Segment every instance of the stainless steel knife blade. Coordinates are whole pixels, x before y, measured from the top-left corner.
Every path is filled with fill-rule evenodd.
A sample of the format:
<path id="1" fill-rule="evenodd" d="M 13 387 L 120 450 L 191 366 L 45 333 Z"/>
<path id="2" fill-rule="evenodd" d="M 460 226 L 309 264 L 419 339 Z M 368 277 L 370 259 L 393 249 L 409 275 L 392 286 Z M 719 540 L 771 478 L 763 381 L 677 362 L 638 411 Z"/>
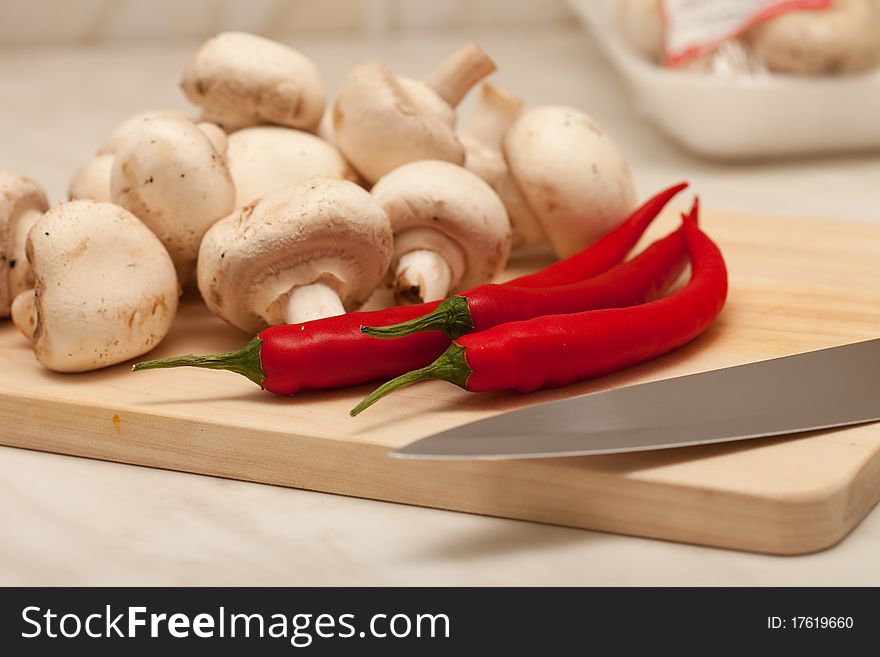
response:
<path id="1" fill-rule="evenodd" d="M 847 345 L 579 396 L 516 410 L 438 433 L 391 452 L 396 457 L 430 459 L 491 459 L 540 458 L 615 453 L 670 448 L 756 438 L 870 422 L 880 420 L 880 338 Z"/>

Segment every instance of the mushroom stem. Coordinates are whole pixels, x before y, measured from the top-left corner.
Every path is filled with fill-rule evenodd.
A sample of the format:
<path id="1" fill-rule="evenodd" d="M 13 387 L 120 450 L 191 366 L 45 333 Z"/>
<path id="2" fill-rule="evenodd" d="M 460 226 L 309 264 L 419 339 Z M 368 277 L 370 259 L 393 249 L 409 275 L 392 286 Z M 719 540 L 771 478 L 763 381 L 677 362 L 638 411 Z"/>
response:
<path id="1" fill-rule="evenodd" d="M 482 87 L 478 102 L 471 116 L 468 124 L 464 132 L 480 143 L 496 151 L 501 151 L 504 134 L 522 113 L 523 102 L 505 90 L 489 83 L 484 83 Z"/>
<path id="2" fill-rule="evenodd" d="M 36 328 L 37 319 L 35 305 L 35 293 L 33 289 L 29 289 L 22 292 L 15 297 L 10 308 L 10 314 L 14 325 L 27 339 L 32 341 Z"/>
<path id="3" fill-rule="evenodd" d="M 427 249 L 418 249 L 409 252 L 400 257 L 397 269 L 394 291 L 396 301 L 401 304 L 413 304 L 431 301 L 445 298 L 449 293 L 452 282 L 452 272 L 450 266 L 439 252 Z"/>
<path id="4" fill-rule="evenodd" d="M 496 65 L 480 47 L 471 42 L 460 48 L 448 56 L 424 78 L 423 82 L 451 106 L 457 106 L 469 90 L 479 81 L 497 69 Z"/>
<path id="5" fill-rule="evenodd" d="M 334 289 L 322 283 L 313 283 L 308 285 L 297 287 L 291 291 L 287 301 L 284 318 L 288 324 L 301 323 L 318 319 L 344 314 L 345 310 L 339 297 Z"/>

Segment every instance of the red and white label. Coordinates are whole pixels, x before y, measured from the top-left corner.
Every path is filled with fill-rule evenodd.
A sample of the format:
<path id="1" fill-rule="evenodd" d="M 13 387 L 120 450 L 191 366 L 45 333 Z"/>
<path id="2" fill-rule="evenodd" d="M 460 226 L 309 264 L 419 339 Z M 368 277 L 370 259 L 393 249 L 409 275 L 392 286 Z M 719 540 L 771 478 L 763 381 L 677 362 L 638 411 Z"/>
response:
<path id="1" fill-rule="evenodd" d="M 832 0 L 659 0 L 665 28 L 665 57 L 667 66 L 679 66 L 705 53 L 712 51 L 725 41 L 735 38 L 744 31 L 760 22 L 794 10 L 823 10 L 829 8 Z"/>

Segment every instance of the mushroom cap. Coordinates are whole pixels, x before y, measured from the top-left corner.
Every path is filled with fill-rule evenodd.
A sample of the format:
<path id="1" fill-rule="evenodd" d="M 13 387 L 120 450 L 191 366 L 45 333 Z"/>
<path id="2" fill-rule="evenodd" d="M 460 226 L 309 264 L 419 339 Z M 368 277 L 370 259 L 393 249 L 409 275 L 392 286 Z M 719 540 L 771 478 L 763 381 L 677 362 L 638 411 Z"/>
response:
<path id="1" fill-rule="evenodd" d="M 575 109 L 562 106 L 546 106 L 527 112 L 514 123 L 505 136 L 503 148 L 511 173 L 556 254 L 563 258 L 585 248 L 624 220 L 635 204 L 635 191 L 629 167 L 608 136 L 592 118 Z"/>
<path id="2" fill-rule="evenodd" d="M 86 199 L 101 202 L 111 202 L 111 196 L 110 183 L 114 157 L 113 153 L 104 153 L 93 158 L 77 170 L 71 179 L 68 189 L 68 200 Z"/>
<path id="3" fill-rule="evenodd" d="M 880 7 L 871 0 L 835 0 L 829 8 L 819 11 L 804 10 L 787 12 L 759 24 L 747 32 L 746 37 L 753 51 L 764 63 L 768 70 L 775 72 L 813 75 L 860 72 L 876 67 L 880 61 Z"/>
<path id="4" fill-rule="evenodd" d="M 372 183 L 390 171 L 406 163 L 426 159 L 444 160 L 458 164 L 464 163 L 464 150 L 454 130 L 455 111 L 433 91 L 421 82 L 396 76 L 383 62 L 373 61 L 362 64 L 351 71 L 340 86 L 333 108 L 333 124 L 336 143 L 346 158 L 365 179 Z"/>
<path id="5" fill-rule="evenodd" d="M 33 339 L 34 352 L 40 363 L 52 370 L 62 372 L 86 371 L 114 364 L 145 353 L 154 347 L 167 333 L 177 309 L 178 285 L 172 261 L 156 236 L 133 215 L 117 205 L 86 200 L 78 200 L 55 206 L 34 224 L 28 239 L 28 257 L 34 271 L 37 324 Z"/>
<path id="6" fill-rule="evenodd" d="M 228 130 L 264 123 L 272 123 L 309 130 L 314 129 L 320 121 L 325 105 L 325 91 L 323 81 L 315 64 L 300 52 L 278 43 L 252 34 L 240 32 L 224 32 L 206 41 L 193 56 L 186 66 L 181 83 L 184 92 L 190 100 L 204 109 L 205 119 L 219 124 Z"/>
<path id="7" fill-rule="evenodd" d="M 99 151 L 97 155 L 79 168 L 72 177 L 68 189 L 68 200 L 88 199 L 103 202 L 112 202 L 111 178 L 114 155 L 123 142 L 126 135 L 145 121 L 159 117 L 171 117 L 189 121 L 185 112 L 172 110 L 158 110 L 138 114 L 131 117 L 117 127 Z M 203 122 L 195 125 L 208 137 L 218 154 L 226 154 L 227 134 L 218 126 L 212 123 Z"/>
<path id="8" fill-rule="evenodd" d="M 30 227 L 37 218 L 48 209 L 48 203 L 45 193 L 38 184 L 29 178 L 10 171 L 0 170 L 0 318 L 8 317 L 11 302 L 17 294 L 31 286 L 33 282 L 31 270 L 24 252 L 24 240 Z"/>
<path id="9" fill-rule="evenodd" d="M 356 175 L 337 149 L 333 145 L 310 133 L 294 129 L 275 126 L 262 126 L 239 130 L 228 136 L 227 163 L 236 191 L 235 207 L 241 207 L 271 192 L 297 184 L 308 178 L 320 177 L 356 180 Z"/>
<path id="10" fill-rule="evenodd" d="M 185 110 L 173 109 L 162 109 L 158 110 L 150 110 L 137 113 L 125 119 L 114 128 L 105 140 L 102 146 L 97 152 L 97 156 L 115 153 L 129 132 L 146 119 L 151 119 L 159 117 L 169 117 L 192 120 L 192 113 Z"/>
<path id="11" fill-rule="evenodd" d="M 196 123 L 196 127 L 200 129 L 208 138 L 217 153 L 225 157 L 228 146 L 228 138 L 227 134 L 219 125 L 209 122 L 202 122 Z"/>
<path id="12" fill-rule="evenodd" d="M 315 134 L 327 142 L 335 146 L 336 146 L 336 140 L 334 132 L 333 119 L 333 109 L 332 105 L 327 109 L 326 109 L 315 131 Z"/>
<path id="13" fill-rule="evenodd" d="M 216 221 L 231 212 L 234 206 L 235 190 L 223 157 L 217 153 L 208 137 L 190 121 L 170 117 L 157 117 L 144 120 L 127 134 L 114 157 L 111 179 L 112 200 L 136 215 L 158 236 L 176 263 L 184 263 L 196 260 L 201 239 L 207 229 Z"/>
<path id="14" fill-rule="evenodd" d="M 490 281 L 505 267 L 511 246 L 511 229 L 505 207 L 493 189 L 476 174 L 462 167 L 445 161 L 425 160 L 404 165 L 389 173 L 377 182 L 371 193 L 388 215 L 395 235 L 395 263 L 402 255 L 413 250 L 426 249 L 439 252 L 451 267 L 453 289 L 462 289 Z"/>
<path id="15" fill-rule="evenodd" d="M 297 185 L 274 192 L 220 220 L 206 233 L 200 250 L 197 271 L 199 290 L 211 311 L 245 332 L 255 333 L 269 324 L 284 323 L 276 302 L 283 301 L 295 287 L 321 282 L 334 289 L 347 309 L 355 308 L 365 301 L 383 277 L 391 261 L 393 236 L 387 216 L 366 190 L 347 180 L 313 178 Z"/>

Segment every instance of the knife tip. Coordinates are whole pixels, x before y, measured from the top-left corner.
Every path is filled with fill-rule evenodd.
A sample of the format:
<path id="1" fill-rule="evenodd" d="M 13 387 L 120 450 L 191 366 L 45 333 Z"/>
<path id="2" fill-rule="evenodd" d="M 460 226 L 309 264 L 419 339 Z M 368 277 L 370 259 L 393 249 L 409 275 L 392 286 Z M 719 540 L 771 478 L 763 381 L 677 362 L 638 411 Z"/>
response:
<path id="1" fill-rule="evenodd" d="M 412 454 L 406 451 L 406 448 L 401 448 L 403 449 L 393 450 L 386 453 L 391 457 L 399 459 L 408 459 L 413 458 Z"/>
<path id="2" fill-rule="evenodd" d="M 414 449 L 410 449 L 411 445 L 399 449 L 388 452 L 388 455 L 396 459 L 409 460 L 454 460 L 462 458 L 458 456 L 448 456 L 429 452 L 425 452 Z"/>

